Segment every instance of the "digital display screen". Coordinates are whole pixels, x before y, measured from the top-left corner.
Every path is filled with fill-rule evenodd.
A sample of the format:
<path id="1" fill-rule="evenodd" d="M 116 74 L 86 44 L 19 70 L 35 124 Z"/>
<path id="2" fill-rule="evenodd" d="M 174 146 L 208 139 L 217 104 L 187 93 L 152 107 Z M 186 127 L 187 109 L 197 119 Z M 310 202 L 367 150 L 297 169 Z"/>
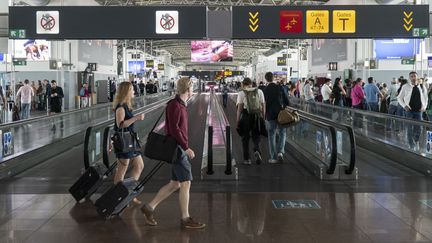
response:
<path id="1" fill-rule="evenodd" d="M 419 53 L 420 45 L 420 41 L 415 39 L 392 39 L 388 40 L 374 40 L 374 55 L 376 59 L 386 60 L 397 59 L 401 59 L 405 57 L 413 57 L 417 53 Z"/>
<path id="2" fill-rule="evenodd" d="M 17 58 L 26 58 L 26 60 L 31 61 L 46 61 L 50 59 L 51 53 L 51 44 L 49 41 L 43 40 L 14 40 L 14 57 Z"/>
<path id="3" fill-rule="evenodd" d="M 228 62 L 233 61 L 233 41 L 203 41 L 191 41 L 191 62 Z"/>
<path id="4" fill-rule="evenodd" d="M 145 61 L 128 61 L 128 67 L 127 71 L 129 72 L 136 73 L 144 73 L 145 68 L 144 63 L 145 65 Z"/>

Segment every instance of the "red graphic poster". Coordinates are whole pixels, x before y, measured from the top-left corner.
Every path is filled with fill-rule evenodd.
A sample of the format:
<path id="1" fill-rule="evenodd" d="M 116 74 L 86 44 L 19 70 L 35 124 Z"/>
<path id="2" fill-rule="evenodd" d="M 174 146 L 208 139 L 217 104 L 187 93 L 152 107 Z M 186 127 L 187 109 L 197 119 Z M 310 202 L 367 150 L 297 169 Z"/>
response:
<path id="1" fill-rule="evenodd" d="M 302 11 L 280 11 L 280 32 L 285 33 L 302 33 Z"/>

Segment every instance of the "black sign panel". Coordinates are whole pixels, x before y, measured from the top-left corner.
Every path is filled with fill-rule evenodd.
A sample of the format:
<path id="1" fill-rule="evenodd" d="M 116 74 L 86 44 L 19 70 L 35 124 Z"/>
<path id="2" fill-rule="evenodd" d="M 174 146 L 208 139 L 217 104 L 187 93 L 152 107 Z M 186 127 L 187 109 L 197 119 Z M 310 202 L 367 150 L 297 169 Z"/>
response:
<path id="1" fill-rule="evenodd" d="M 146 67 L 149 68 L 153 68 L 154 66 L 154 60 L 146 60 Z"/>
<path id="2" fill-rule="evenodd" d="M 207 27 L 206 6 L 172 6 L 130 7 L 78 6 L 51 6 L 49 7 L 9 7 L 9 29 L 20 30 L 26 30 L 26 38 L 33 39 L 149 39 L 156 38 L 161 39 L 199 39 L 206 38 Z M 58 11 L 58 16 L 47 16 L 48 11 Z M 57 26 L 51 26 L 52 25 L 58 25 L 58 35 L 57 32 L 49 33 L 51 29 L 55 30 Z M 43 28 L 46 32 L 38 34 L 38 29 Z M 50 26 L 46 25 L 47 20 L 50 24 Z M 50 19 L 43 21 L 48 17 L 52 17 Z"/>
<path id="3" fill-rule="evenodd" d="M 429 5 L 340 5 L 336 6 L 236 6 L 232 7 L 233 39 L 246 39 L 281 38 L 285 39 L 296 38 L 305 38 L 310 39 L 321 38 L 422 38 L 429 35 Z"/>
<path id="4" fill-rule="evenodd" d="M 286 66 L 286 57 L 277 57 L 277 66 Z"/>

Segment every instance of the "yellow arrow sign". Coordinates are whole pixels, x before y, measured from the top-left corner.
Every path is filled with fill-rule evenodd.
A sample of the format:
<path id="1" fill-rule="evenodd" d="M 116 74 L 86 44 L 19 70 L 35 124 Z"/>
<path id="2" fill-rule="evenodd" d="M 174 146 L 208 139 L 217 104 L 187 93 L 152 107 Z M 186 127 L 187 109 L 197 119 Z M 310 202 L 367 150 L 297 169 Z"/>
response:
<path id="1" fill-rule="evenodd" d="M 259 26 L 260 25 L 257 25 L 254 27 L 250 25 L 249 26 L 250 30 L 253 32 L 255 32 Z"/>
<path id="2" fill-rule="evenodd" d="M 260 19 L 256 19 L 254 22 L 252 19 L 249 19 L 249 21 L 252 25 L 256 25 L 259 20 Z"/>
<path id="3" fill-rule="evenodd" d="M 413 19 L 412 18 L 407 20 L 408 19 L 404 18 L 404 22 L 407 24 L 410 24 L 411 23 Z"/>
<path id="4" fill-rule="evenodd" d="M 259 12 L 255 12 L 255 14 L 254 14 L 251 12 L 249 12 L 249 16 L 253 19 L 254 19 L 258 16 Z"/>
<path id="5" fill-rule="evenodd" d="M 404 11 L 404 14 L 406 18 L 410 18 L 412 16 L 413 12 L 414 11 L 409 12 L 409 15 L 408 13 Z"/>
<path id="6" fill-rule="evenodd" d="M 404 29 L 405 27 L 406 31 L 410 31 L 413 26 L 411 23 L 408 27 L 405 23 L 404 25 Z"/>

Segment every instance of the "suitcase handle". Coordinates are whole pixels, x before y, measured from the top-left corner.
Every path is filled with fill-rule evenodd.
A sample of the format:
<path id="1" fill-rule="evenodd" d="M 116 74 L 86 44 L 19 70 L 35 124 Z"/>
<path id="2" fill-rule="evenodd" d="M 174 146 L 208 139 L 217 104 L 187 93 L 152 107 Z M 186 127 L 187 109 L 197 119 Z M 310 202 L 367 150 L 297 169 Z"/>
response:
<path id="1" fill-rule="evenodd" d="M 115 161 L 108 169 L 104 174 L 103 176 L 105 177 L 111 174 L 113 170 L 117 167 L 117 161 Z"/>
<path id="2" fill-rule="evenodd" d="M 142 180 L 135 188 L 134 191 L 139 191 L 153 176 L 164 164 L 166 162 L 161 161 L 156 165 L 152 168 L 152 169 Z"/>

